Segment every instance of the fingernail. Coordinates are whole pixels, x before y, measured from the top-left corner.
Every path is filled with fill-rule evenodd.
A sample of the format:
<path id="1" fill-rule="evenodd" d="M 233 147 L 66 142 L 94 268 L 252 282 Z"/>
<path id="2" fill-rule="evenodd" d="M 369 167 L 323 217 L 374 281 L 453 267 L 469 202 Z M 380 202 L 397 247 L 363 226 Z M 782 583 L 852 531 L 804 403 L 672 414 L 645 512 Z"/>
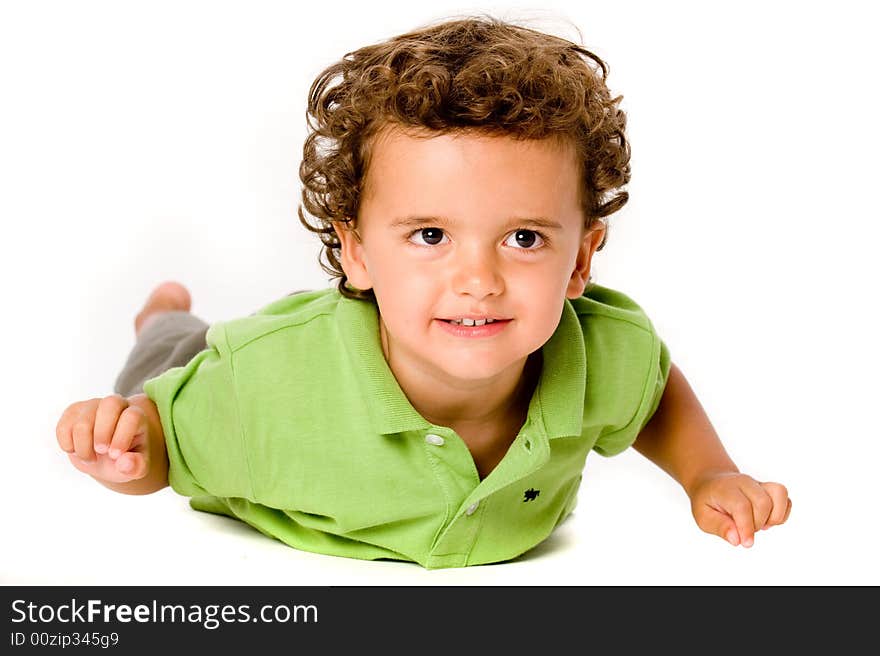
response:
<path id="1" fill-rule="evenodd" d="M 118 458 L 120 454 L 120 450 L 116 448 L 112 448 L 111 450 L 110 448 L 109 454 L 112 459 L 114 459 Z"/>
<path id="2" fill-rule="evenodd" d="M 117 468 L 123 473 L 128 473 L 132 471 L 133 467 L 130 461 L 126 460 L 119 463 Z"/>
<path id="3" fill-rule="evenodd" d="M 732 545 L 736 546 L 737 544 L 737 532 L 733 530 L 730 530 L 727 535 L 727 539 Z"/>
<path id="4" fill-rule="evenodd" d="M 743 546 L 747 548 L 752 546 L 754 542 L 753 538 L 751 537 L 747 537 L 743 542 Z"/>
<path id="5" fill-rule="evenodd" d="M 103 454 L 107 452 L 108 448 L 109 447 L 105 444 L 96 444 L 93 449 L 97 452 L 95 453 Z"/>

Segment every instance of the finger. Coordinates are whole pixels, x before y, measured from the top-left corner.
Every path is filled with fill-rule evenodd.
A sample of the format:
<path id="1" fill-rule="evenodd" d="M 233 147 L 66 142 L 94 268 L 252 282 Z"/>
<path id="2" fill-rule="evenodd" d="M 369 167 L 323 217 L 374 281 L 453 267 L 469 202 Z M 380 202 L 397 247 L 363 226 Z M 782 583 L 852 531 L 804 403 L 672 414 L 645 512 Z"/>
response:
<path id="1" fill-rule="evenodd" d="M 56 439 L 61 449 L 68 453 L 74 452 L 74 444 L 72 434 L 72 428 L 73 422 L 78 410 L 78 403 L 74 403 L 66 408 L 56 425 Z"/>
<path id="2" fill-rule="evenodd" d="M 93 462 L 86 462 L 82 460 L 75 454 L 67 454 L 70 462 L 75 468 L 81 472 L 89 475 L 101 482 L 120 483 L 125 483 L 137 478 L 141 478 L 146 474 L 147 470 L 143 463 L 138 463 L 137 458 L 144 459 L 142 455 L 127 453 L 114 462 L 106 458 L 101 458 Z M 131 471 L 122 471 L 116 463 L 126 458 L 131 455 L 136 458 L 131 467 Z"/>
<path id="3" fill-rule="evenodd" d="M 758 531 L 765 527 L 769 519 L 774 508 L 774 501 L 768 492 L 758 481 L 753 481 L 749 484 L 744 486 L 743 493 L 750 500 L 753 519 L 754 531 Z"/>
<path id="4" fill-rule="evenodd" d="M 767 527 L 780 524 L 786 521 L 791 506 L 787 489 L 782 484 L 771 482 L 766 482 L 761 484 L 763 488 L 772 500 L 773 504 L 773 508 L 767 523 Z"/>
<path id="5" fill-rule="evenodd" d="M 144 454 L 129 451 L 121 454 L 114 463 L 114 466 L 119 473 L 130 480 L 134 480 L 145 476 L 148 470 L 147 459 Z"/>
<path id="6" fill-rule="evenodd" d="M 716 535 L 726 540 L 736 547 L 739 543 L 739 535 L 734 521 L 730 515 L 709 505 L 705 505 L 695 513 L 695 518 L 699 527 L 706 532 Z"/>
<path id="7" fill-rule="evenodd" d="M 731 515 L 735 523 L 739 536 L 740 543 L 745 547 L 751 547 L 754 542 L 754 535 L 755 531 L 754 516 L 750 499 L 739 489 L 736 496 L 727 509 Z"/>
<path id="8" fill-rule="evenodd" d="M 72 433 L 74 444 L 74 451 L 77 456 L 83 460 L 89 462 L 95 459 L 93 448 L 94 412 L 94 408 L 98 403 L 90 403 L 82 409 L 73 424 Z"/>
<path id="9" fill-rule="evenodd" d="M 122 412 L 119 418 L 110 444 L 109 455 L 114 460 L 118 458 L 122 454 L 130 450 L 141 432 L 146 430 L 146 418 L 143 411 L 139 407 L 130 405 Z"/>
<path id="10" fill-rule="evenodd" d="M 69 453 L 74 452 L 73 426 L 84 412 L 88 412 L 88 405 L 98 400 L 92 399 L 87 401 L 73 403 L 65 409 L 56 426 L 56 438 L 60 447 L 65 451 Z"/>
<path id="11" fill-rule="evenodd" d="M 96 413 L 94 432 L 94 449 L 96 453 L 101 454 L 107 453 L 112 438 L 119 418 L 124 409 L 128 406 L 128 400 L 117 393 L 100 400 Z"/>

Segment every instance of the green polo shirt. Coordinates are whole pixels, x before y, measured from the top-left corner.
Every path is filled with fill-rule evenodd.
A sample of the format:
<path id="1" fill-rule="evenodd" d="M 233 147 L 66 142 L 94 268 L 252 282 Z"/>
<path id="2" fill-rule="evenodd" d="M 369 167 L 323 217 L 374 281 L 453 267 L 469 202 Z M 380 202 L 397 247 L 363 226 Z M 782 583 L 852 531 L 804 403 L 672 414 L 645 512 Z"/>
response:
<path id="1" fill-rule="evenodd" d="M 580 298 L 565 301 L 557 329 L 542 349 L 543 367 L 524 424 L 500 464 L 481 482 L 466 443 L 450 428 L 427 421 L 410 404 L 385 361 L 380 342 L 377 306 L 372 302 L 344 298 L 335 287 L 284 297 L 248 317 L 217 323 L 207 331 L 207 347 L 182 367 L 176 367 L 146 382 L 143 390 L 157 405 L 166 437 L 171 488 L 190 498 L 193 509 L 230 515 L 297 549 L 352 558 L 412 560 L 427 568 L 457 567 L 509 560 L 541 543 L 574 508 L 585 460 L 591 450 L 608 457 L 629 447 L 657 407 L 671 366 L 668 350 L 639 306 L 622 293 L 595 284 Z"/>

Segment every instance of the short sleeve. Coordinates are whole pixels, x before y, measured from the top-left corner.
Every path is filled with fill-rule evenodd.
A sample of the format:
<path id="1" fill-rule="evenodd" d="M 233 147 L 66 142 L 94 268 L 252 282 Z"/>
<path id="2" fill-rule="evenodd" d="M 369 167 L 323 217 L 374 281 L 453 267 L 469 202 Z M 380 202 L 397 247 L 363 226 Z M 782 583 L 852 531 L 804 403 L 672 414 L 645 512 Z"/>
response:
<path id="1" fill-rule="evenodd" d="M 222 322 L 210 326 L 206 336 L 207 347 L 191 359 L 185 366 L 172 368 L 144 383 L 144 392 L 157 406 L 164 432 L 169 464 L 169 483 L 176 492 L 186 496 L 253 497 L 234 377 L 232 357 Z"/>
<path id="2" fill-rule="evenodd" d="M 640 432 L 649 421 L 657 409 L 665 389 L 668 378 L 671 362 L 669 350 L 664 342 L 654 333 L 654 341 L 648 373 L 643 385 L 643 392 L 632 420 L 624 427 L 599 436 L 593 448 L 599 454 L 605 456 L 612 456 L 621 453 L 634 443 Z"/>

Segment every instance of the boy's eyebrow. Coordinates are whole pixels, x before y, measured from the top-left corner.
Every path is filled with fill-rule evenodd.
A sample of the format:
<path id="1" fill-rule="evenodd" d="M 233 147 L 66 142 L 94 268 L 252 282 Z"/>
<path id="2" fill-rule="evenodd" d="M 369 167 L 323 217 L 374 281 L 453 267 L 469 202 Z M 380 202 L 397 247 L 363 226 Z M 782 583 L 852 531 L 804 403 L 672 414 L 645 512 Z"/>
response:
<path id="1" fill-rule="evenodd" d="M 390 224 L 390 228 L 413 227 L 427 225 L 455 225 L 456 222 L 446 217 L 438 216 L 411 216 L 394 219 Z M 560 223 L 544 217 L 514 217 L 506 224 L 505 228 L 527 225 L 541 227 L 549 229 L 561 230 L 563 227 Z"/>

